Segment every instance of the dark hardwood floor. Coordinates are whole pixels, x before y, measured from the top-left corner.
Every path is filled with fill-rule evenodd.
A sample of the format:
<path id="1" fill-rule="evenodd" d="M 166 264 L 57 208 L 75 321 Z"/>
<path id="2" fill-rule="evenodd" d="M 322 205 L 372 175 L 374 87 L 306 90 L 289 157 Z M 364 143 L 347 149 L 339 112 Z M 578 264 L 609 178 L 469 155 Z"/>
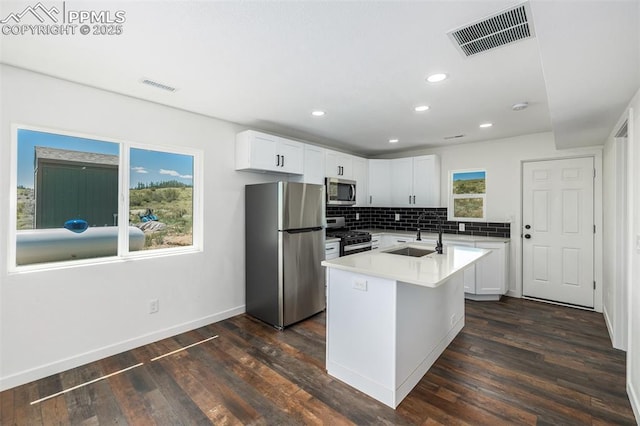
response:
<path id="1" fill-rule="evenodd" d="M 0 425 L 70 424 L 75 425 L 198 425 L 217 424 L 294 425 L 298 424 L 505 425 L 528 424 L 551 425 L 636 425 L 625 391 L 625 353 L 612 349 L 603 318 L 600 314 L 518 299 L 505 298 L 500 302 L 466 302 L 466 327 L 395 411 L 327 375 L 324 368 L 324 313 L 281 332 L 245 315 L 239 316 L 0 393 Z M 35 404 L 31 402 L 139 363 L 143 365 Z M 150 359 L 215 335 L 219 337 L 154 361 Z"/>

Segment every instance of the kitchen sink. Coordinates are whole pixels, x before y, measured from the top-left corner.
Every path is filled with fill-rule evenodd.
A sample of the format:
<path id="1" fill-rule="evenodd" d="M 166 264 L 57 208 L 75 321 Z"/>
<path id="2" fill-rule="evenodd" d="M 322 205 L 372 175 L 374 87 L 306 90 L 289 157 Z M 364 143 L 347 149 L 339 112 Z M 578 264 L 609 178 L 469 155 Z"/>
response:
<path id="1" fill-rule="evenodd" d="M 404 247 L 396 250 L 386 251 L 386 253 L 405 256 L 418 257 L 426 256 L 435 252 L 434 250 L 424 249 L 415 247 L 407 246 L 409 247 Z"/>

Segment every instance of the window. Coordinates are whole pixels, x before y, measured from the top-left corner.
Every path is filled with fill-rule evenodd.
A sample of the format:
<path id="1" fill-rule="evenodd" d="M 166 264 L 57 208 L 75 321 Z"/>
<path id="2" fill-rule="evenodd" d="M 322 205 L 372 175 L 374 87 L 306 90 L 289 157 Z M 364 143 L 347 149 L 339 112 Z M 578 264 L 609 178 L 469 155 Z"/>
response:
<path id="1" fill-rule="evenodd" d="M 198 218 L 196 214 L 197 188 L 193 182 L 199 153 L 155 147 L 151 148 L 58 132 L 43 131 L 25 127 L 15 127 L 16 199 L 14 216 L 15 268 L 21 268 L 30 265 L 48 265 L 55 262 L 76 262 L 115 256 L 128 257 L 196 249 L 194 227 L 198 230 Z M 129 187 L 126 197 L 119 194 Z M 119 218 L 128 216 L 128 220 L 123 223 Z"/>
<path id="2" fill-rule="evenodd" d="M 144 250 L 189 246 L 193 245 L 193 156 L 166 152 L 131 148 L 130 153 L 130 161 L 131 167 L 129 197 L 129 222 L 145 232 Z"/>
<path id="3" fill-rule="evenodd" d="M 466 220 L 467 221 L 484 221 L 485 217 L 486 205 L 485 201 L 486 193 L 486 171 L 482 170 L 471 170 L 467 171 L 455 171 L 451 172 L 451 182 L 449 200 L 448 219 L 454 221 Z"/>

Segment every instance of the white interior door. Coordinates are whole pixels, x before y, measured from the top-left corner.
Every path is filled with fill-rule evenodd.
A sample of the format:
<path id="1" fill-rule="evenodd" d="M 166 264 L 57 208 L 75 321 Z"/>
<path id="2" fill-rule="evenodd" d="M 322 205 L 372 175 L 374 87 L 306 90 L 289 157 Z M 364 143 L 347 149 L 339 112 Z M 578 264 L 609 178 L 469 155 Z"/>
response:
<path id="1" fill-rule="evenodd" d="M 594 159 L 589 157 L 523 163 L 523 296 L 531 297 L 586 307 L 594 307 L 594 201 Z"/>

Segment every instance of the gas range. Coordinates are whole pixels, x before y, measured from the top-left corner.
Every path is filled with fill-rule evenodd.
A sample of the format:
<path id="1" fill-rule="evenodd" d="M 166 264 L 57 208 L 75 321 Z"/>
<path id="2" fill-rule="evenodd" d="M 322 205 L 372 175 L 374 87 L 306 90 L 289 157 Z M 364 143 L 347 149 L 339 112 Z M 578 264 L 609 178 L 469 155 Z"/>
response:
<path id="1" fill-rule="evenodd" d="M 371 240 L 371 234 L 364 231 L 360 231 L 348 230 L 345 225 L 345 217 L 328 217 L 327 222 L 326 237 L 340 238 L 340 256 L 343 256 L 371 250 L 372 245 Z"/>

